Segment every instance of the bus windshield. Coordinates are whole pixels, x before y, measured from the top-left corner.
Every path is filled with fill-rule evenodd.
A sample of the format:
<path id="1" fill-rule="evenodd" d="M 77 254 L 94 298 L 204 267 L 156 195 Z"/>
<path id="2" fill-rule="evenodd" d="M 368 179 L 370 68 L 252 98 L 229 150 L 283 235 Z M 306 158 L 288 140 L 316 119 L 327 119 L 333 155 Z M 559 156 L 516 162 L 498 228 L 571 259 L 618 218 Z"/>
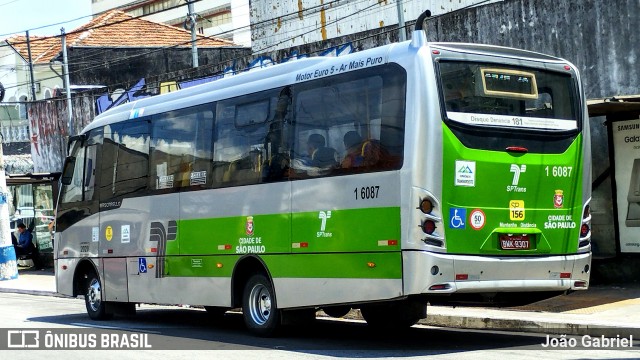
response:
<path id="1" fill-rule="evenodd" d="M 460 61 L 442 61 L 439 66 L 440 77 L 447 118 L 455 122 L 470 125 L 498 127 L 507 127 L 538 130 L 565 131 L 577 129 L 576 97 L 571 74 L 495 64 Z"/>

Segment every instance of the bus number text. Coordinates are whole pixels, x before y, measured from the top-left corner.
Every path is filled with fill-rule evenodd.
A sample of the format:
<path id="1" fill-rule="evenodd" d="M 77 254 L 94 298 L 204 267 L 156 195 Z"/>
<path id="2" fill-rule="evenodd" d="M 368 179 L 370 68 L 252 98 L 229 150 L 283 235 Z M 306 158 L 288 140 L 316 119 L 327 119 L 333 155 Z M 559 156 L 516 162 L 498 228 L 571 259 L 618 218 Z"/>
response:
<path id="1" fill-rule="evenodd" d="M 367 187 L 356 188 L 355 187 L 354 192 L 356 199 L 356 200 L 367 199 L 374 199 L 379 197 L 379 190 L 380 186 L 365 186 Z"/>
<path id="2" fill-rule="evenodd" d="M 559 177 L 571 177 L 571 175 L 573 167 L 571 166 L 551 166 L 553 167 L 546 166 L 545 168 L 546 176 Z"/>

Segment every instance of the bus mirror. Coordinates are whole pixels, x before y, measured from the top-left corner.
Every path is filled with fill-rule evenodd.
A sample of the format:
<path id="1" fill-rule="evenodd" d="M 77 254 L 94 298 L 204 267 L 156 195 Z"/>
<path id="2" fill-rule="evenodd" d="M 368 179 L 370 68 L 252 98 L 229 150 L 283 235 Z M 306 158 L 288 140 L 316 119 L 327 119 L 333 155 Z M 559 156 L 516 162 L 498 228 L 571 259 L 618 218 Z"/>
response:
<path id="1" fill-rule="evenodd" d="M 75 167 L 76 158 L 74 157 L 68 157 L 65 162 L 61 179 L 62 184 L 65 185 L 70 185 L 72 181 L 74 169 Z"/>

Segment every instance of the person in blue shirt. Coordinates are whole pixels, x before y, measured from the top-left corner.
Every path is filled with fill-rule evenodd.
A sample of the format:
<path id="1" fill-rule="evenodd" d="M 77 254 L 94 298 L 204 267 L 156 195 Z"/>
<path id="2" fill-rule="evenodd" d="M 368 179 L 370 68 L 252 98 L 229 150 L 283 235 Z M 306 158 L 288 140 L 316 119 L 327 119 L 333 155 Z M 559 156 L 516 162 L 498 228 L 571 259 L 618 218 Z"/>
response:
<path id="1" fill-rule="evenodd" d="M 16 254 L 17 256 L 24 255 L 31 253 L 33 249 L 32 241 L 33 237 L 30 231 L 26 227 L 25 223 L 19 223 L 17 226 L 19 234 L 16 245 L 14 245 Z"/>

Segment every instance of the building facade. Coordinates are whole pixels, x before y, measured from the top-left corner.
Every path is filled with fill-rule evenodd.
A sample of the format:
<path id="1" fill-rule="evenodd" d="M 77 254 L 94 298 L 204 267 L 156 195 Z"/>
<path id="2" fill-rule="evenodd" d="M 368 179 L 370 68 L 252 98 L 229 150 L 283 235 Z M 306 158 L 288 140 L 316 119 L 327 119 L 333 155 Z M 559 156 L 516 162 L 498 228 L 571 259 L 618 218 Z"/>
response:
<path id="1" fill-rule="evenodd" d="M 196 29 L 198 34 L 206 36 L 212 36 L 231 41 L 236 44 L 247 47 L 251 47 L 251 33 L 249 25 L 249 0 L 201 0 L 193 3 L 194 10 L 197 15 Z M 150 1 L 128 0 L 92 0 L 92 12 L 95 16 L 112 9 L 119 9 L 133 16 L 141 16 L 145 19 L 187 29 L 190 25 L 187 19 L 187 1 L 179 0 L 154 0 Z"/>
<path id="2" fill-rule="evenodd" d="M 24 154 L 30 151 L 31 136 L 29 131 L 28 108 L 28 102 L 49 99 L 62 87 L 62 66 L 61 62 L 40 61 L 51 54 L 51 48 L 60 48 L 60 40 L 55 38 L 37 37 L 29 37 L 29 45 L 26 36 L 21 35 L 12 37 L 2 42 L 0 46 L 0 70 L 2 91 L 0 93 L 0 123 L 4 146 L 4 155 Z M 28 45 L 31 47 L 33 68 L 33 83 L 28 58 Z"/>

